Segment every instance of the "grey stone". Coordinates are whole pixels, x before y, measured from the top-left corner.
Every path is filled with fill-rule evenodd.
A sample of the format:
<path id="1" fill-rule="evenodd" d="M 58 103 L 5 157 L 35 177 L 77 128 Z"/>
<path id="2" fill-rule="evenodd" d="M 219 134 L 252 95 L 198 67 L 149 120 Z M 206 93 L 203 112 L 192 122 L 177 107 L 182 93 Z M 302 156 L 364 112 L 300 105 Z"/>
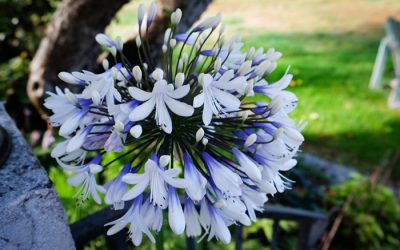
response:
<path id="1" fill-rule="evenodd" d="M 75 247 L 67 221 L 65 211 L 51 182 L 48 178 L 47 172 L 42 167 L 12 120 L 5 111 L 4 106 L 0 101 L 0 125 L 4 127 L 10 134 L 12 139 L 12 151 L 9 157 L 3 166 L 0 166 L 0 249 L 5 250 L 22 249 L 64 250 L 75 249 Z"/>

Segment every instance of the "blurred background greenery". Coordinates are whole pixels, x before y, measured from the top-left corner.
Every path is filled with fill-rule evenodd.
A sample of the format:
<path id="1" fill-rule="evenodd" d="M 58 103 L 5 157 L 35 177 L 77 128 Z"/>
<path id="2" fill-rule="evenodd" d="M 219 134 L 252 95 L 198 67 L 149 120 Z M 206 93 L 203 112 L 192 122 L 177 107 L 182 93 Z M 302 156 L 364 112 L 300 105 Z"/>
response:
<path id="1" fill-rule="evenodd" d="M 295 119 L 309 121 L 304 133 L 306 139 L 303 150 L 334 162 L 352 166 L 364 174 L 372 173 L 379 164 L 400 150 L 400 110 L 388 110 L 386 102 L 389 91 L 385 89 L 374 91 L 368 90 L 368 84 L 380 39 L 384 36 L 384 23 L 389 16 L 400 18 L 400 2 L 396 0 L 282 0 L 278 1 L 256 0 L 215 0 L 203 16 L 221 12 L 229 35 L 241 33 L 246 47 L 252 46 L 268 48 L 273 47 L 284 53 L 275 76 L 280 76 L 290 65 L 294 78 L 290 89 L 300 98 L 299 106 L 293 114 Z M 60 170 L 49 156 L 49 148 L 40 146 L 39 140 L 47 125 L 30 124 L 28 116 L 34 114 L 26 96 L 25 90 L 30 63 L 45 28 L 60 0 L 0 0 L 0 100 L 6 100 L 8 111 L 16 120 L 33 146 L 43 165 L 47 167 L 49 174 L 65 206 L 70 222 L 74 222 L 98 210 L 99 206 L 90 201 L 78 208 L 72 198 L 76 190 L 66 184 L 67 174 Z M 333 245 L 338 249 L 399 249 L 400 221 L 400 207 L 393 194 L 388 188 L 380 185 L 371 185 L 367 179 L 359 176 L 346 183 L 328 187 L 328 180 L 300 165 L 292 176 L 297 182 L 294 190 L 272 199 L 282 204 L 316 210 L 329 211 L 332 207 L 343 205 L 355 186 L 366 196 L 355 201 L 339 231 Z M 118 35 L 128 37 L 133 33 L 138 3 L 147 1 L 130 1 L 117 15 L 107 29 L 107 33 L 114 37 Z M 245 230 L 245 249 L 263 248 L 262 243 L 271 238 L 272 221 L 262 220 Z M 284 242 L 279 243 L 282 249 L 294 249 L 296 225 L 283 221 Z M 400 160 L 395 160 L 391 165 L 389 182 L 391 186 L 400 187 Z M 167 231 L 168 239 L 165 243 L 167 249 L 182 249 L 185 241 Z M 388 82 L 394 75 L 392 65 L 388 62 L 383 82 Z M 213 249 L 233 249 L 233 243 L 227 247 L 211 242 Z M 99 239 L 89 247 L 98 249 L 104 244 L 104 239 Z M 303 179 L 311 179 L 314 184 L 312 189 L 303 183 Z M 139 249 L 152 249 L 147 243 Z"/>

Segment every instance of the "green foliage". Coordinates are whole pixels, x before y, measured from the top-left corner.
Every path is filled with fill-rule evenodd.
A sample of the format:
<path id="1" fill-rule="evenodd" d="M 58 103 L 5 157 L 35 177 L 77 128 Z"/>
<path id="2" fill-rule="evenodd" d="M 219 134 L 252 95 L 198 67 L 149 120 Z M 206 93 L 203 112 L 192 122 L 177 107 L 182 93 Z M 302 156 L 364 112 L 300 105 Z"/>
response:
<path id="1" fill-rule="evenodd" d="M 29 64 L 38 46 L 46 25 L 49 21 L 58 1 L 59 0 L 0 0 L 0 100 L 6 100 L 11 97 L 17 98 L 20 103 L 27 103 L 25 91 L 25 86 L 29 72 Z"/>
<path id="2" fill-rule="evenodd" d="M 332 206 L 342 207 L 348 196 L 355 192 L 355 196 L 350 205 L 349 209 L 346 213 L 338 232 L 334 239 L 334 244 L 343 247 L 348 247 L 348 249 L 355 249 L 355 247 L 365 249 L 400 249 L 400 243 L 399 237 L 400 233 L 400 206 L 393 192 L 388 188 L 382 185 L 376 184 L 371 184 L 367 178 L 360 176 L 356 176 L 351 180 L 339 185 L 334 186 L 327 195 L 326 200 L 327 207 L 334 207 Z M 340 242 L 347 242 L 347 246 L 343 246 Z"/>

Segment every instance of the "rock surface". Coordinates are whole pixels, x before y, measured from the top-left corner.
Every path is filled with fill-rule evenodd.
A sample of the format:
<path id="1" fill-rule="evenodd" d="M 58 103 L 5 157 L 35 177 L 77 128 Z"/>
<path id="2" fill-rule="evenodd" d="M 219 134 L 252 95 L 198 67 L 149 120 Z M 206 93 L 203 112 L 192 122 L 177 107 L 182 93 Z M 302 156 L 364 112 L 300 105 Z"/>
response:
<path id="1" fill-rule="evenodd" d="M 38 249 L 43 250 L 52 249 L 64 250 L 75 249 L 75 247 L 67 221 L 65 212 L 56 192 L 53 188 L 51 182 L 48 178 L 47 173 L 40 164 L 11 119 L 6 112 L 2 103 L 0 101 L 0 125 L 4 127 L 9 133 L 12 139 L 12 151 L 9 157 L 3 166 L 0 166 L 0 249 L 5 250 L 9 250 Z"/>

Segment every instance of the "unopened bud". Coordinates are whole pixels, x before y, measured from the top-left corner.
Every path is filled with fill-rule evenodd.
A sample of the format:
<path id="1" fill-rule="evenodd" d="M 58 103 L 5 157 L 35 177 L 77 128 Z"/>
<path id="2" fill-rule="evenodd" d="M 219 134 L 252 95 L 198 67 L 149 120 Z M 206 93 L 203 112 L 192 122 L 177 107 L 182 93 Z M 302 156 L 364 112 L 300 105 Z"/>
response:
<path id="1" fill-rule="evenodd" d="M 177 8 L 179 9 L 176 9 L 174 13 L 172 13 L 171 18 L 171 23 L 176 25 L 177 24 L 180 22 L 182 16 L 182 12 L 181 9 Z"/>
<path id="2" fill-rule="evenodd" d="M 156 68 L 152 73 L 151 76 L 157 81 L 161 80 L 162 78 L 163 80 L 163 75 L 164 73 L 160 68 Z"/>
<path id="3" fill-rule="evenodd" d="M 284 106 L 284 97 L 281 95 L 277 95 L 279 96 L 274 97 L 270 104 L 270 111 L 271 115 L 273 115 L 280 111 Z"/>
<path id="4" fill-rule="evenodd" d="M 169 28 L 165 31 L 164 40 L 164 45 L 167 44 L 170 37 L 171 32 L 171 28 Z"/>
<path id="5" fill-rule="evenodd" d="M 177 44 L 176 39 L 171 39 L 169 43 L 169 44 L 171 48 L 175 48 L 176 44 Z"/>
<path id="6" fill-rule="evenodd" d="M 118 50 L 118 51 L 122 52 L 123 48 L 123 43 L 122 38 L 118 36 L 116 39 L 116 43 Z"/>
<path id="7" fill-rule="evenodd" d="M 248 110 L 244 110 L 246 111 L 243 111 L 242 116 L 242 120 L 245 121 L 246 121 L 249 115 L 249 111 Z"/>
<path id="8" fill-rule="evenodd" d="M 109 49 L 110 53 L 114 56 L 112 57 L 116 57 L 117 51 L 116 47 L 110 47 Z"/>
<path id="9" fill-rule="evenodd" d="M 103 169 L 104 168 L 100 165 L 96 164 L 91 164 L 90 163 L 89 168 L 90 173 L 95 174 L 96 174 L 102 171 Z"/>
<path id="10" fill-rule="evenodd" d="M 134 126 L 130 129 L 130 133 L 135 139 L 136 137 L 136 139 L 140 137 L 142 133 L 142 126 L 140 125 L 136 125 Z"/>
<path id="11" fill-rule="evenodd" d="M 137 38 L 135 39 L 136 41 L 136 45 L 138 49 L 141 45 L 142 44 L 140 36 L 139 35 L 135 37 Z"/>
<path id="12" fill-rule="evenodd" d="M 77 103 L 77 99 L 75 95 L 71 92 L 70 91 L 69 89 L 65 89 L 65 96 L 72 104 L 76 105 Z"/>
<path id="13" fill-rule="evenodd" d="M 283 128 L 279 128 L 277 129 L 276 129 L 273 136 L 274 140 L 275 140 L 281 137 L 282 136 L 284 131 Z"/>
<path id="14" fill-rule="evenodd" d="M 142 78 L 142 72 L 139 66 L 135 66 L 132 70 L 132 73 L 134 77 L 137 82 L 141 82 Z"/>
<path id="15" fill-rule="evenodd" d="M 253 57 L 255 53 L 255 49 L 256 48 L 252 47 L 247 51 L 246 58 L 247 60 L 251 60 Z"/>
<path id="16" fill-rule="evenodd" d="M 118 73 L 118 70 L 114 67 L 110 69 L 112 70 L 111 71 L 113 79 L 117 79 L 119 71 Z"/>
<path id="17" fill-rule="evenodd" d="M 221 67 L 221 65 L 222 63 L 220 58 L 217 58 L 214 63 L 214 70 L 215 72 L 219 72 L 219 71 Z"/>
<path id="18" fill-rule="evenodd" d="M 226 203 L 225 200 L 221 199 L 218 200 L 218 201 L 213 204 L 215 208 L 222 208 L 226 207 Z"/>
<path id="19" fill-rule="evenodd" d="M 203 139 L 205 133 L 203 129 L 204 128 L 199 128 L 197 132 L 196 133 L 196 143 Z"/>
<path id="20" fill-rule="evenodd" d="M 200 73 L 198 77 L 198 81 L 200 86 L 203 86 L 204 73 Z"/>
<path id="21" fill-rule="evenodd" d="M 167 49 L 167 46 L 166 45 L 162 45 L 162 52 L 165 53 L 166 53 Z"/>
<path id="22" fill-rule="evenodd" d="M 182 58 L 183 62 L 187 62 L 188 60 L 188 55 L 185 51 L 182 55 Z"/>
<path id="23" fill-rule="evenodd" d="M 140 4 L 138 8 L 138 20 L 139 24 L 141 24 L 143 20 L 145 12 L 144 5 L 142 4 Z"/>
<path id="24" fill-rule="evenodd" d="M 253 96 L 254 94 L 253 87 L 254 89 L 254 80 L 252 79 L 248 81 L 247 84 L 245 91 L 245 95 L 248 96 Z"/>
<path id="25" fill-rule="evenodd" d="M 102 67 L 103 65 L 104 70 L 108 70 L 109 68 L 109 61 L 106 59 L 105 58 L 102 62 Z"/>
<path id="26" fill-rule="evenodd" d="M 99 106 L 101 103 L 101 98 L 99 92 L 97 90 L 93 90 L 91 93 L 91 99 L 94 105 Z"/>
<path id="27" fill-rule="evenodd" d="M 117 132 L 123 132 L 124 130 L 124 125 L 121 121 L 117 120 L 115 123 L 114 127 Z"/>
<path id="28" fill-rule="evenodd" d="M 251 61 L 247 61 L 243 63 L 238 70 L 238 74 L 240 75 L 244 75 L 248 73 L 248 72 L 251 68 L 252 63 Z"/>
<path id="29" fill-rule="evenodd" d="M 178 64 L 178 71 L 182 72 L 183 70 L 183 63 L 182 59 L 179 59 Z"/>
<path id="30" fill-rule="evenodd" d="M 254 133 L 250 135 L 246 138 L 244 145 L 245 148 L 246 146 L 246 148 L 252 145 L 256 142 L 257 138 L 257 135 Z"/>
<path id="31" fill-rule="evenodd" d="M 204 138 L 202 139 L 202 143 L 205 147 L 208 143 L 208 139 L 207 138 Z"/>
<path id="32" fill-rule="evenodd" d="M 164 155 L 160 157 L 159 163 L 161 167 L 164 167 L 168 165 L 171 159 L 172 158 L 168 155 Z"/>
<path id="33" fill-rule="evenodd" d="M 285 134 L 290 138 L 296 141 L 303 142 L 304 140 L 304 138 L 302 134 L 297 130 L 293 128 L 287 127 L 284 130 Z"/>
<path id="34" fill-rule="evenodd" d="M 184 82 L 185 78 L 185 77 L 184 73 L 181 73 L 181 72 L 177 74 L 175 78 L 175 85 L 177 88 L 182 86 Z"/>

